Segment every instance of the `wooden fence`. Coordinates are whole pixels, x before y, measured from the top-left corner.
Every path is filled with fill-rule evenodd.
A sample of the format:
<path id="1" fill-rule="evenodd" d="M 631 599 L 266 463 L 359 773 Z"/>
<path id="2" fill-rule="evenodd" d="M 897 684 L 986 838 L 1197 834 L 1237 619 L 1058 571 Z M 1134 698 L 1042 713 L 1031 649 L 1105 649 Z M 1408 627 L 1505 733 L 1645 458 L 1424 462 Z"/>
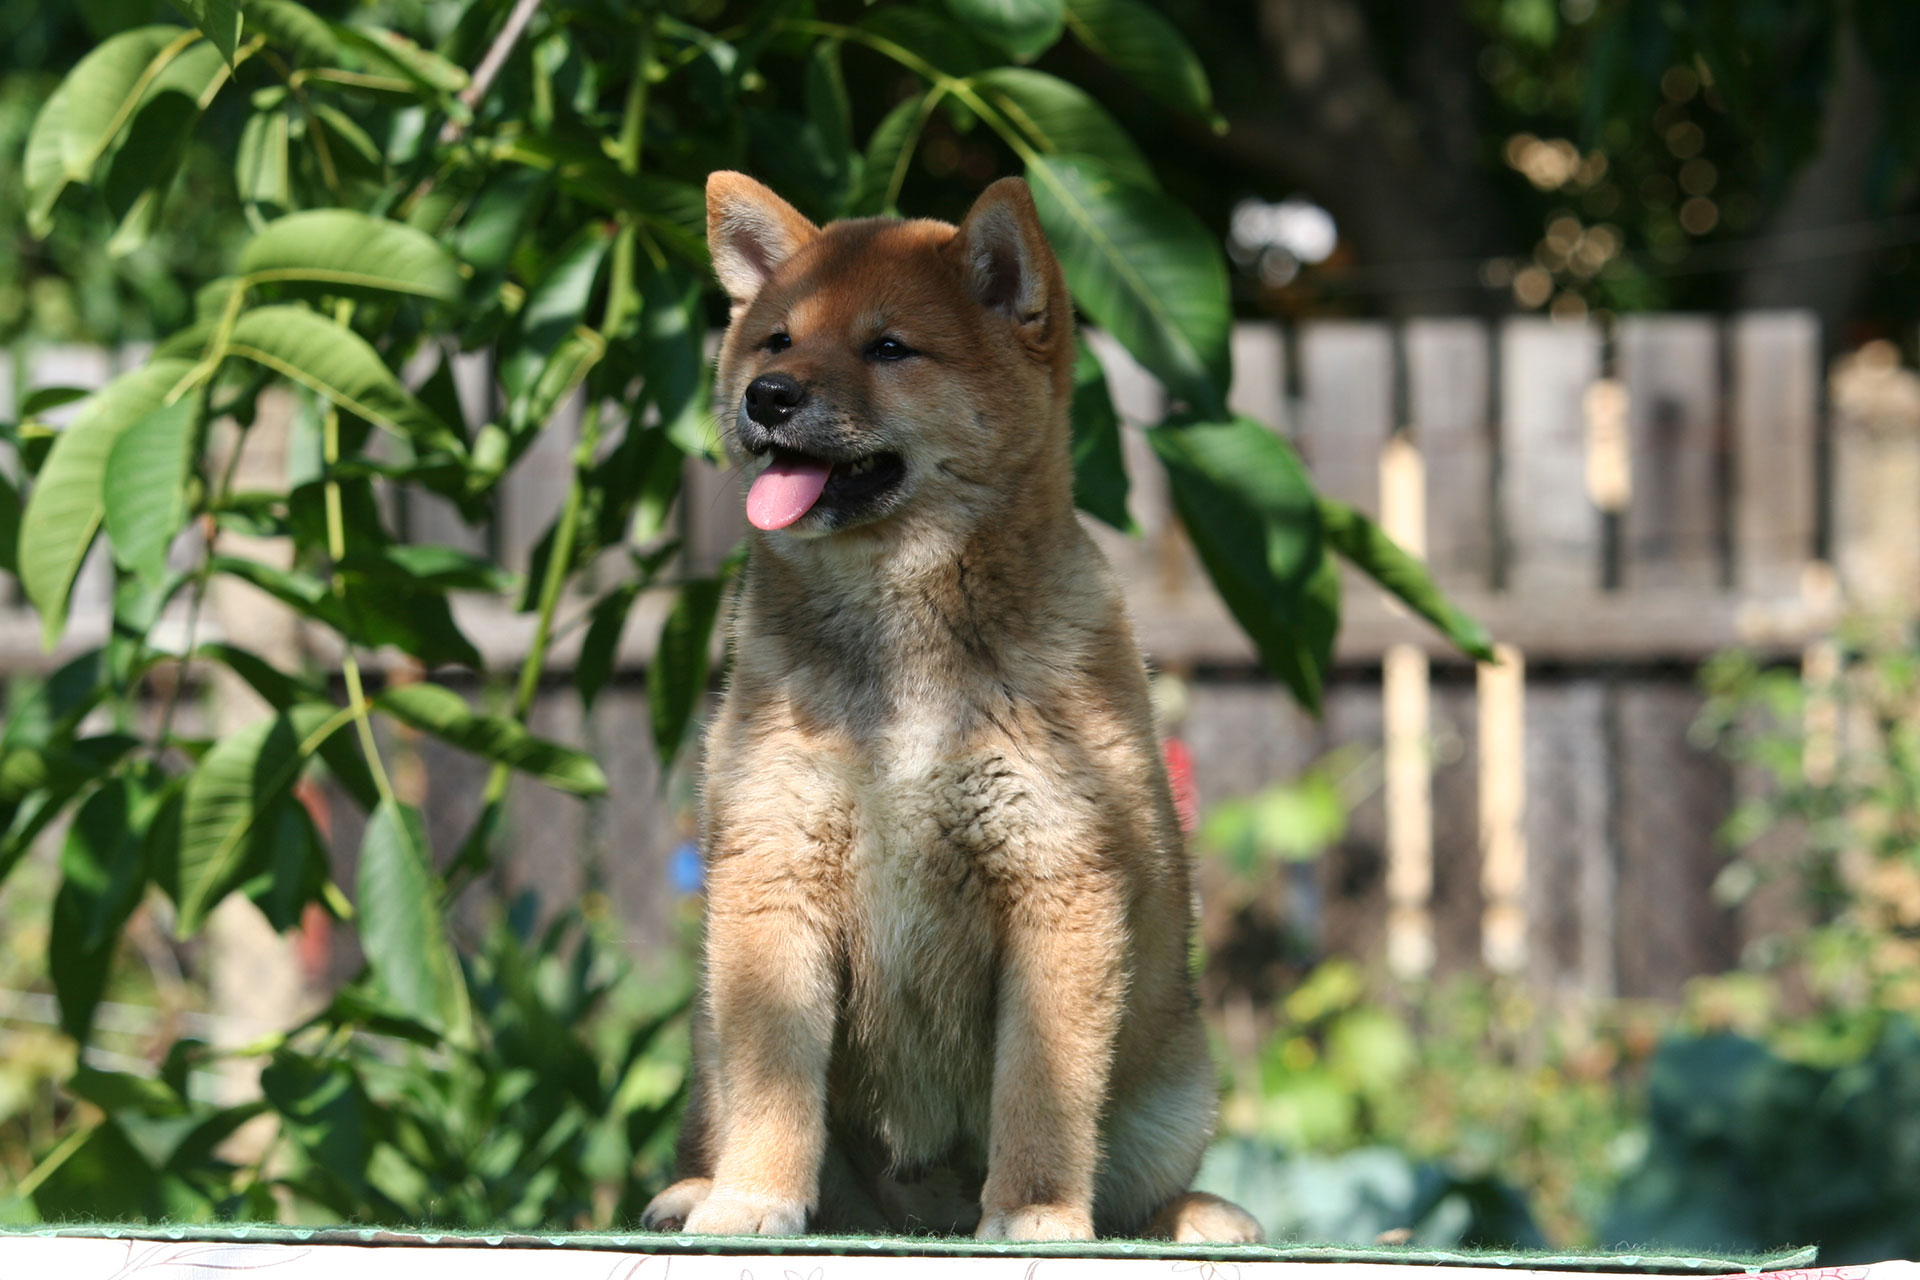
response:
<path id="1" fill-rule="evenodd" d="M 1502 665 L 1477 669 L 1351 574 L 1325 719 L 1313 723 L 1256 672 L 1251 649 L 1211 591 L 1173 517 L 1160 472 L 1139 432 L 1126 433 L 1139 538 L 1097 534 L 1123 573 L 1143 647 L 1190 690 L 1185 725 L 1203 802 L 1245 793 L 1287 777 L 1334 747 L 1359 743 L 1367 761 L 1347 836 L 1285 907 L 1329 949 L 1358 953 L 1409 974 L 1477 965 L 1530 974 L 1544 988 L 1656 997 L 1735 959 L 1746 926 L 1714 903 L 1710 886 L 1724 859 L 1713 834 L 1745 780 L 1689 743 L 1698 662 L 1732 644 L 1791 658 L 1819 638 L 1849 601 L 1911 609 L 1920 579 L 1920 383 L 1880 346 L 1824 370 L 1815 323 L 1800 313 L 1756 313 L 1726 319 L 1680 315 L 1625 318 L 1611 327 L 1530 318 L 1237 327 L 1233 407 L 1293 439 L 1323 490 L 1374 514 L 1502 644 Z M 535 715 L 544 731 L 593 746 L 627 784 L 595 809 L 530 789 L 516 800 L 514 861 L 502 875 L 562 900 L 598 882 L 647 939 L 674 930 L 666 862 L 685 837 L 685 798 L 662 805 L 638 683 L 661 616 L 643 606 L 621 646 L 627 673 L 584 721 L 569 691 L 553 686 Z M 389 513 L 406 535 L 489 553 L 518 569 L 560 505 L 578 410 L 563 414 L 509 478 L 495 527 L 476 533 L 429 497 Z M 730 478 L 694 464 L 678 515 L 694 567 L 714 564 L 744 527 Z M 472 802 L 467 763 L 422 744 L 436 847 L 450 847 Z M 459 601 L 458 615 L 492 667 L 510 663 L 525 646 L 531 621 L 487 601 Z M 98 385 L 117 362 L 98 350 L 44 349 L 22 361 L 20 386 Z M 1111 343 L 1097 342 L 1125 420 L 1157 421 L 1160 388 Z M 0 672 L 44 666 L 34 619 L 0 597 Z M 106 626 L 107 573 L 96 561 L 78 586 L 67 652 L 97 641 Z M 471 418 L 489 412 L 490 371 L 469 360 L 457 376 Z M 246 628 L 265 606 L 252 599 L 225 623 Z M 13 393 L 0 364 L 0 413 Z"/>

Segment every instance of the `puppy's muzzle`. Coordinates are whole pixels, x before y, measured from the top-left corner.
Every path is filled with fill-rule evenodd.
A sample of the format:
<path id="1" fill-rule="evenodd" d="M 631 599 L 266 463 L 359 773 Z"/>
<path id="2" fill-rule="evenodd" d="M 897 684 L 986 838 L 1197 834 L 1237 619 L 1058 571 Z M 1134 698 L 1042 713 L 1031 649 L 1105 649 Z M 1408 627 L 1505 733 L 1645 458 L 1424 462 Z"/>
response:
<path id="1" fill-rule="evenodd" d="M 775 446 L 774 429 L 785 425 L 806 400 L 806 388 L 792 376 L 782 373 L 767 373 L 754 378 L 748 385 L 744 394 L 745 421 L 740 424 L 741 444 L 750 453 L 758 453 Z"/>

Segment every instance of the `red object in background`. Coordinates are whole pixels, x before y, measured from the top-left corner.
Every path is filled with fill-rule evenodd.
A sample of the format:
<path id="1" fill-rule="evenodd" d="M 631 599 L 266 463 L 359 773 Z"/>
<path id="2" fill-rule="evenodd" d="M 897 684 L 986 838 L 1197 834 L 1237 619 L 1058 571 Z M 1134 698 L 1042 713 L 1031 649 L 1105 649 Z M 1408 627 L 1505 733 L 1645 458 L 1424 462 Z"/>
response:
<path id="1" fill-rule="evenodd" d="M 332 953 L 332 918 L 318 902 L 310 902 L 303 909 L 300 925 L 294 932 L 295 951 L 302 978 L 309 987 L 319 986 L 328 974 Z M 294 795 L 303 805 L 315 824 L 324 846 L 331 848 L 331 818 L 327 796 L 323 789 L 310 780 L 303 780 L 295 784 Z"/>
<path id="2" fill-rule="evenodd" d="M 1163 740 L 1162 748 L 1177 814 L 1183 832 L 1190 837 L 1196 832 L 1199 821 L 1199 800 L 1193 773 L 1193 760 L 1190 750 L 1183 740 L 1171 737 Z"/>

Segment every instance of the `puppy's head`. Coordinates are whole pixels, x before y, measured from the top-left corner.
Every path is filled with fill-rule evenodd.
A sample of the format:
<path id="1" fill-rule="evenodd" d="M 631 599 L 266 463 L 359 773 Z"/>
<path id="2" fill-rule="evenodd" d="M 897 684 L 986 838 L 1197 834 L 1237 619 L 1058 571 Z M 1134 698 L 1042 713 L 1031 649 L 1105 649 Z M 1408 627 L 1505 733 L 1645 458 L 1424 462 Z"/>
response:
<path id="1" fill-rule="evenodd" d="M 870 218 L 817 227 L 758 181 L 718 171 L 708 179 L 708 236 L 716 273 L 732 300 L 732 319 L 718 362 L 717 411 L 728 448 L 750 480 L 747 515 L 760 530 L 798 537 L 931 526 L 958 532 L 1018 501 L 1071 502 L 1067 439 L 1074 349 L 1069 296 L 1023 181 L 1004 179 L 984 191 L 962 224 Z"/>

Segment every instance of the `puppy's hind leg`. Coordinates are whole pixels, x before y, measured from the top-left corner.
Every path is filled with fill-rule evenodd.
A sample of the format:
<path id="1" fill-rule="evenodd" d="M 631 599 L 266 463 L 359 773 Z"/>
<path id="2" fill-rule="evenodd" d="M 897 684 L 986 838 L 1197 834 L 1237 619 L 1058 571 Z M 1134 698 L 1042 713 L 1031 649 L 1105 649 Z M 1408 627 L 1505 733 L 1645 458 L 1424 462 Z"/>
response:
<path id="1" fill-rule="evenodd" d="M 1257 1243 L 1264 1238 L 1259 1224 L 1248 1212 L 1231 1202 L 1209 1193 L 1190 1191 L 1176 1196 L 1156 1213 L 1146 1229 L 1146 1237 L 1171 1240 L 1176 1243 Z"/>

